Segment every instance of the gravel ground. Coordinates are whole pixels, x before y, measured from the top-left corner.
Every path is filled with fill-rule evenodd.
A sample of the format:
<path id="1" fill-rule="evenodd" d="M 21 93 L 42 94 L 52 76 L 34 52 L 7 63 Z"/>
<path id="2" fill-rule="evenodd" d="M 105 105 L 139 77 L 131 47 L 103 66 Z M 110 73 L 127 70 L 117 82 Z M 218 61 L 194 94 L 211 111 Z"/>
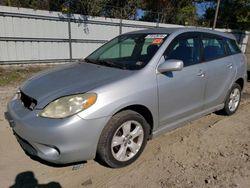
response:
<path id="1" fill-rule="evenodd" d="M 18 144 L 8 124 L 4 119 L 3 114 L 6 109 L 6 104 L 12 95 L 15 89 L 14 87 L 0 87 L 0 187 L 35 187 L 38 185 L 46 187 L 68 187 L 72 188 L 77 187 L 125 187 L 129 188 L 138 187 L 218 187 L 231 187 L 250 188 L 250 84 L 248 83 L 246 91 L 243 96 L 242 102 L 238 111 L 235 115 L 228 117 L 211 114 L 190 123 L 183 127 L 158 137 L 156 139 L 149 141 L 147 146 L 141 157 L 133 164 L 127 167 L 120 169 L 112 169 L 102 166 L 94 161 L 89 161 L 81 166 L 76 170 L 72 166 L 58 167 L 47 166 L 37 161 L 31 160 L 22 150 Z"/>

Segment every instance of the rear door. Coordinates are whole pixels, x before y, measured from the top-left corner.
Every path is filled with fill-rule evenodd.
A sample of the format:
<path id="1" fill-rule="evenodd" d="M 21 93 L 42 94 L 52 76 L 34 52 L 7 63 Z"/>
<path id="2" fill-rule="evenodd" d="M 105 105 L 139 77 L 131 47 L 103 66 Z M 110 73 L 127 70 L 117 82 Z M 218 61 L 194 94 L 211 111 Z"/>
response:
<path id="1" fill-rule="evenodd" d="M 233 59 L 233 61 L 237 68 L 237 74 L 242 75 L 244 75 L 245 68 L 246 66 L 245 62 L 246 60 L 244 55 L 237 44 L 237 42 L 236 41 L 232 39 L 226 38 L 225 41 L 227 49 L 228 55 L 232 55 L 231 56 Z M 241 72 L 242 71 L 244 72 Z"/>
<path id="2" fill-rule="evenodd" d="M 227 54 L 226 49 L 225 43 L 223 38 L 219 36 L 210 34 L 202 34 L 203 60 L 207 66 L 207 83 L 205 95 L 205 108 L 208 109 L 216 106 L 223 103 L 226 96 L 230 88 L 235 76 L 236 72 L 236 67 L 233 62 L 233 58 Z"/>

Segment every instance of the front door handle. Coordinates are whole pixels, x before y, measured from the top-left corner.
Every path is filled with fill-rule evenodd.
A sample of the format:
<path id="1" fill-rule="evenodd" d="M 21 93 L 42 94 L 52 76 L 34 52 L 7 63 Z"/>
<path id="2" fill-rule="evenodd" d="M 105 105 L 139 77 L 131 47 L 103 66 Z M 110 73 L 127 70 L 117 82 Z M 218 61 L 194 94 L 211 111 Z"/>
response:
<path id="1" fill-rule="evenodd" d="M 226 66 L 230 69 L 234 68 L 233 67 L 233 64 L 231 63 Z"/>
<path id="2" fill-rule="evenodd" d="M 205 75 L 205 72 L 201 70 L 197 73 L 197 76 L 202 77 L 206 76 Z"/>

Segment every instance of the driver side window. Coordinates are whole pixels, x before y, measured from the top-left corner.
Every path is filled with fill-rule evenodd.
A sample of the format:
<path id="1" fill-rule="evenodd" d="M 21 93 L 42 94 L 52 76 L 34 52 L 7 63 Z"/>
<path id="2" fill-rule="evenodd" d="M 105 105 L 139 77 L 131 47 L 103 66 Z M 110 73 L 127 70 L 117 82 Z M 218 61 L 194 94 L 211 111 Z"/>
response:
<path id="1" fill-rule="evenodd" d="M 189 37 L 187 38 L 181 38 L 174 41 L 166 51 L 164 55 L 165 55 L 165 60 L 171 59 L 175 59 L 182 60 L 184 64 L 184 68 L 185 67 L 192 65 L 197 64 L 200 62 L 200 57 L 199 38 L 197 37 Z"/>

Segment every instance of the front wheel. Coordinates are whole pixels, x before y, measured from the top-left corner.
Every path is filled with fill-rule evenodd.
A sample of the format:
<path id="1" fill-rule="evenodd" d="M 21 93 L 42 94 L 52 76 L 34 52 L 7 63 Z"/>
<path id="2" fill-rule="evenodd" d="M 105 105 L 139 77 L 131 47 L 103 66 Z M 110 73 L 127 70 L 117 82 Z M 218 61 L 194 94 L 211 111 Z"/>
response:
<path id="1" fill-rule="evenodd" d="M 219 112 L 221 112 L 226 115 L 230 115 L 234 114 L 237 110 L 239 106 L 241 98 L 241 88 L 239 84 L 235 83 L 234 84 L 231 89 L 225 101 L 225 105 L 223 109 Z"/>
<path id="2" fill-rule="evenodd" d="M 113 168 L 117 168 L 127 166 L 133 162 L 139 157 L 143 150 L 146 144 L 149 134 L 149 126 L 143 116 L 136 112 L 130 110 L 126 110 L 119 113 L 113 116 L 109 122 L 103 130 L 98 144 L 97 153 L 98 158 L 109 166 Z"/>

